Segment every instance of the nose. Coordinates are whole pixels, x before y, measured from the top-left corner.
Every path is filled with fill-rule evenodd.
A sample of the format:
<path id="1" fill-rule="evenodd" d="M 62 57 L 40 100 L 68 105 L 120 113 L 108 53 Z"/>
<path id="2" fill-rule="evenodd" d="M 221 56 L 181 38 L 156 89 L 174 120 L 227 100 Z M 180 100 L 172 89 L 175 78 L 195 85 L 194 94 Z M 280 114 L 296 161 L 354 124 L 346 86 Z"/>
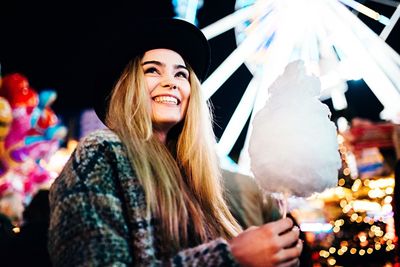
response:
<path id="1" fill-rule="evenodd" d="M 165 76 L 164 74 L 163 80 L 161 82 L 161 86 L 164 87 L 171 89 L 176 89 L 178 88 L 176 84 L 175 85 L 174 77 L 170 75 L 166 74 Z"/>

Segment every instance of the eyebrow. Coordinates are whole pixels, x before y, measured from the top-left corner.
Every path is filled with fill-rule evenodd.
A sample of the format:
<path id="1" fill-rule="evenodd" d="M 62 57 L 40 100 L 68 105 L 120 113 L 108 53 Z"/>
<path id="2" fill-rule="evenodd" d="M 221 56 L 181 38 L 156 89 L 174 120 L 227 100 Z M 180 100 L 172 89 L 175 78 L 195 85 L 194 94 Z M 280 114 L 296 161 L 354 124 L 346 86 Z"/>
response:
<path id="1" fill-rule="evenodd" d="M 165 67 L 165 63 L 163 63 L 159 61 L 153 60 L 149 60 L 151 61 L 146 61 L 142 63 L 142 66 L 149 64 L 154 64 L 160 66 Z M 180 64 L 176 64 L 174 65 L 173 65 L 175 69 L 178 69 L 182 68 L 187 70 L 189 69 L 185 66 Z"/>

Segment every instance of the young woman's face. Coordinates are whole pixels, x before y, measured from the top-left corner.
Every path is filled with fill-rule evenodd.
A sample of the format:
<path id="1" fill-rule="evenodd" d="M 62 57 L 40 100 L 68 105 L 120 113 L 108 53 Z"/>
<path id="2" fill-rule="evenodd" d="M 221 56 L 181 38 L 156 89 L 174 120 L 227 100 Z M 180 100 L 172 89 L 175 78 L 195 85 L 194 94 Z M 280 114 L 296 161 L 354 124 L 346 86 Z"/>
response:
<path id="1" fill-rule="evenodd" d="M 189 72 L 181 56 L 177 53 L 168 49 L 154 49 L 146 52 L 141 62 L 145 79 L 149 92 L 152 110 L 152 118 L 154 130 L 166 134 L 170 129 L 184 118 L 188 105 L 191 89 L 189 79 Z"/>

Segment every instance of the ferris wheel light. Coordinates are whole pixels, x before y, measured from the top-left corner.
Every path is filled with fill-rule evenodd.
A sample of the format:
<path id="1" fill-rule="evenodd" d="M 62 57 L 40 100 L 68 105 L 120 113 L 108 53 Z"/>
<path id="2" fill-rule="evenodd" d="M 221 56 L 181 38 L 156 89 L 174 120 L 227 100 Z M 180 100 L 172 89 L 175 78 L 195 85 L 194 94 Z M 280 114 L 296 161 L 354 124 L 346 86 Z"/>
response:
<path id="1" fill-rule="evenodd" d="M 361 74 L 367 84 L 387 110 L 394 110 L 400 101 L 399 89 L 395 87 L 400 88 L 399 69 L 397 62 L 399 61 L 399 55 L 393 54 L 387 44 L 383 42 L 366 26 L 341 5 L 332 5 L 332 12 L 325 11 L 326 21 L 335 26 L 330 26 L 332 33 L 333 42 L 339 47 L 345 56 L 350 58 L 357 63 L 357 67 Z M 378 57 L 375 53 L 380 54 Z"/>
<path id="2" fill-rule="evenodd" d="M 364 5 L 353 0 L 339 0 L 339 1 L 348 6 L 369 17 L 380 22 L 381 23 L 385 25 L 388 25 L 390 20 L 386 17 L 369 8 Z"/>
<path id="3" fill-rule="evenodd" d="M 253 78 L 250 82 L 245 92 L 231 118 L 226 128 L 217 145 L 218 152 L 224 155 L 228 155 L 232 149 L 234 145 L 246 123 L 251 113 L 257 91 L 259 87 L 259 82 L 257 78 Z"/>
<path id="4" fill-rule="evenodd" d="M 391 31 L 394 27 L 400 17 L 400 5 L 398 5 L 395 11 L 391 17 L 388 24 L 384 28 L 379 36 L 384 40 L 388 37 Z"/>
<path id="5" fill-rule="evenodd" d="M 221 63 L 219 67 L 205 80 L 202 86 L 206 99 L 210 98 L 227 79 L 237 70 L 244 61 L 260 47 L 264 40 L 265 32 L 264 25 L 269 22 L 265 20 L 259 24 L 249 35 L 228 57 L 225 61 Z"/>
<path id="6" fill-rule="evenodd" d="M 228 155 L 250 116 L 250 125 L 248 129 L 244 146 L 240 156 L 239 167 L 243 172 L 249 172 L 248 143 L 254 114 L 263 107 L 268 96 L 268 88 L 281 73 L 286 65 L 293 60 L 301 59 L 305 62 L 308 72 L 317 75 L 321 80 L 321 97 L 331 97 L 336 109 L 342 109 L 347 105 L 344 95 L 347 80 L 363 79 L 384 106 L 381 117 L 391 120 L 400 114 L 400 56 L 384 42 L 400 16 L 400 4 L 390 19 L 353 0 L 278 0 L 262 1 L 258 0 L 244 1 L 236 0 L 237 11 L 202 29 L 208 40 L 231 29 L 235 29 L 238 46 L 202 85 L 206 98 L 210 98 L 227 79 L 244 63 L 257 79 L 251 81 L 217 145 L 220 154 Z M 381 23 L 386 25 L 379 38 L 372 30 L 358 19 L 347 6 Z M 194 0 L 186 0 L 192 3 L 202 1 Z"/>
<path id="7" fill-rule="evenodd" d="M 340 133 L 342 133 L 348 130 L 349 128 L 349 123 L 345 117 L 339 117 L 337 120 L 337 127 Z"/>
<path id="8" fill-rule="evenodd" d="M 344 96 L 345 88 L 347 91 L 347 84 L 345 83 L 341 83 L 343 84 L 340 84 L 332 90 L 331 91 L 332 103 L 335 110 L 342 110 L 346 109 L 348 105 L 347 102 L 345 95 Z"/>
<path id="9" fill-rule="evenodd" d="M 198 6 L 198 0 L 189 0 L 188 2 L 188 6 L 186 14 L 185 19 L 193 23 L 194 24 L 196 19 L 196 15 Z"/>
<path id="10" fill-rule="evenodd" d="M 380 15 L 378 19 L 378 20 L 380 23 L 385 25 L 386 26 L 390 24 L 390 19 L 382 15 Z"/>
<path id="11" fill-rule="evenodd" d="M 205 35 L 208 40 L 212 39 L 216 36 L 221 34 L 233 28 L 241 22 L 249 17 L 254 11 L 254 6 L 249 6 L 247 7 L 236 11 L 230 15 L 227 16 L 202 29 L 203 34 Z"/>
<path id="12" fill-rule="evenodd" d="M 183 19 L 191 23 L 196 25 L 197 23 L 196 18 L 197 10 L 201 8 L 203 5 L 203 1 L 195 0 L 172 0 L 172 3 L 174 7 L 177 19 L 178 18 Z"/>

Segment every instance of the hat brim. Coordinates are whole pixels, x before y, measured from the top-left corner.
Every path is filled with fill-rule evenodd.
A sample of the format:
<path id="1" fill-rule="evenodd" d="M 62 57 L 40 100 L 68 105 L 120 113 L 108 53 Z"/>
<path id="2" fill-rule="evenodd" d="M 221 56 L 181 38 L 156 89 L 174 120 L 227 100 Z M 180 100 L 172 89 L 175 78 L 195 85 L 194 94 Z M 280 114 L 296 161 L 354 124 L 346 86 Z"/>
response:
<path id="1" fill-rule="evenodd" d="M 118 28 L 113 31 L 112 35 L 107 38 L 102 37 L 102 43 L 98 44 L 100 47 L 100 52 L 95 67 L 94 98 L 94 108 L 97 115 L 104 124 L 109 100 L 109 96 L 113 87 L 122 73 L 129 61 L 138 56 L 142 55 L 147 51 L 154 49 L 163 48 L 170 49 L 180 54 L 185 61 L 193 69 L 200 81 L 205 80 L 210 63 L 210 50 L 208 42 L 203 34 L 197 27 L 190 23 L 179 19 L 163 18 L 149 20 L 131 23 L 127 23 Z"/>

